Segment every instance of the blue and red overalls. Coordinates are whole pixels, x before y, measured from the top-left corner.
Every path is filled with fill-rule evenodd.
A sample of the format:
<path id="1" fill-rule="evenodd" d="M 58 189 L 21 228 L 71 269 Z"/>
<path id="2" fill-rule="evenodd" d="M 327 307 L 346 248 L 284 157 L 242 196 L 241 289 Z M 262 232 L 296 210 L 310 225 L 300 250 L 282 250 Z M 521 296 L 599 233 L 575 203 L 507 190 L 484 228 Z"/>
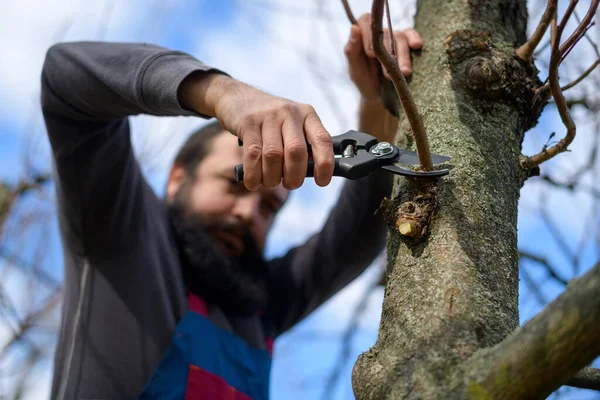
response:
<path id="1" fill-rule="evenodd" d="M 240 337 L 217 326 L 210 321 L 205 300 L 190 292 L 188 299 L 188 310 L 177 326 L 171 342 L 159 366 L 146 386 L 140 399 L 183 400 L 268 400 L 269 380 L 273 341 L 272 337 L 266 337 L 266 349 L 252 348 Z"/>

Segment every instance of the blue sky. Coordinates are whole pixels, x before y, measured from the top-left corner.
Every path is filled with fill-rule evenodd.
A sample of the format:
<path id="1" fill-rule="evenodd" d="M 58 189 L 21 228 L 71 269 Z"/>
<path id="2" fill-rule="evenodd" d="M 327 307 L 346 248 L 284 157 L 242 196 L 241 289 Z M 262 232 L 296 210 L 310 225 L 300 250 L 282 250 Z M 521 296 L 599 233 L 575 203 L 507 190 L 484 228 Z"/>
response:
<path id="1" fill-rule="evenodd" d="M 283 13 L 264 6 L 267 2 L 177 0 L 162 2 L 145 2 L 141 0 L 114 2 L 102 1 L 89 5 L 82 0 L 62 0 L 57 2 L 50 18 L 38 15 L 25 19 L 27 2 L 8 0 L 16 18 L 14 29 L 22 29 L 34 43 L 28 56 L 19 56 L 21 49 L 14 49 L 14 60 L 31 60 L 30 65 L 14 63 L 5 67 L 4 76 L 15 76 L 15 85 L 8 82 L 0 83 L 0 149 L 0 180 L 13 183 L 25 173 L 23 161 L 26 145 L 34 145 L 37 150 L 32 158 L 33 168 L 46 169 L 50 161 L 41 115 L 35 104 L 39 89 L 39 71 L 44 52 L 55 37 L 47 33 L 67 30 L 61 40 L 95 40 L 104 31 L 104 39 L 119 41 L 147 41 L 191 53 L 201 60 L 226 70 L 236 77 L 278 95 L 313 104 L 333 135 L 354 127 L 357 98 L 356 93 L 344 80 L 342 46 L 347 30 L 347 23 L 340 7 L 326 7 L 335 17 L 334 31 L 338 41 L 325 40 L 328 30 L 312 23 L 308 12 Z M 371 270 L 278 341 L 273 373 L 272 392 L 274 399 L 321 399 L 325 381 L 341 350 L 339 339 L 349 318 L 349 313 L 375 274 Z M 267 255 L 272 256 L 280 254 L 318 230 L 335 201 L 342 181 L 337 180 L 328 189 L 318 188 L 311 182 L 293 194 L 269 240 Z M 203 122 L 187 118 L 159 121 L 155 118 L 134 118 L 134 144 L 142 160 L 150 158 L 157 168 L 146 167 L 147 177 L 158 192 L 162 192 L 167 167 L 176 147 L 194 127 Z M 519 245 L 557 261 L 562 276 L 572 277 L 567 260 L 541 220 L 530 210 L 536 201 L 540 184 L 532 181 L 523 188 L 519 225 Z M 349 377 L 353 360 L 376 340 L 382 289 L 373 292 L 352 344 L 351 354 L 336 392 L 336 399 L 352 399 Z M 557 193 L 547 200 L 555 216 L 558 211 L 566 216 L 572 234 L 565 238 L 569 247 L 574 250 L 585 229 L 581 219 L 574 218 L 590 203 L 585 199 L 574 204 L 574 198 L 565 193 Z M 524 146 L 525 151 L 532 152 L 540 148 L 551 131 L 564 132 L 556 116 L 548 113 L 528 136 Z M 309 46 L 320 54 L 319 66 L 337 71 L 341 77 L 325 82 L 312 76 L 304 58 L 298 54 L 314 36 L 320 39 Z M 60 277 L 60 243 L 54 221 L 46 236 L 40 236 L 47 245 L 46 264 L 51 274 Z M 521 288 L 521 318 L 524 322 L 542 309 L 522 283 Z M 546 278 L 544 270 L 532 265 L 528 270 L 533 277 L 544 282 L 543 290 L 549 301 L 557 296 L 563 289 Z M 574 170 L 578 160 L 570 153 L 547 166 L 561 176 L 563 170 Z M 597 244 L 590 241 L 583 251 L 581 273 L 599 257 Z M 343 104 L 344 118 L 340 118 L 328 99 L 331 94 Z M 353 2 L 356 15 L 366 10 L 366 1 Z M 405 17 L 411 12 L 409 7 L 399 17 L 402 27 L 411 26 Z M 112 10 L 105 30 L 102 23 L 106 10 Z M 33 256 L 37 242 L 31 241 L 26 253 Z M 563 398 L 584 399 L 588 394 L 575 393 Z M 587 147 L 584 142 L 574 147 L 583 154 Z"/>

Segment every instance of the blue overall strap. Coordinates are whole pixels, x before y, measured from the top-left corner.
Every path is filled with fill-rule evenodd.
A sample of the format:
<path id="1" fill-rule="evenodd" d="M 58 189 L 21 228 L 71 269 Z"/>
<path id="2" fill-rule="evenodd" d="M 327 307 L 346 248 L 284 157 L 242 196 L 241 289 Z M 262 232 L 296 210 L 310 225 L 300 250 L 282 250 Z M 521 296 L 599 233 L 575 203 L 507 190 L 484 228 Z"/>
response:
<path id="1" fill-rule="evenodd" d="M 271 358 L 267 350 L 249 347 L 241 337 L 216 326 L 207 318 L 208 314 L 204 300 L 190 293 L 188 301 L 189 309 L 177 326 L 176 331 L 162 361 L 142 394 L 141 399 L 189 400 L 268 400 L 268 395 Z"/>

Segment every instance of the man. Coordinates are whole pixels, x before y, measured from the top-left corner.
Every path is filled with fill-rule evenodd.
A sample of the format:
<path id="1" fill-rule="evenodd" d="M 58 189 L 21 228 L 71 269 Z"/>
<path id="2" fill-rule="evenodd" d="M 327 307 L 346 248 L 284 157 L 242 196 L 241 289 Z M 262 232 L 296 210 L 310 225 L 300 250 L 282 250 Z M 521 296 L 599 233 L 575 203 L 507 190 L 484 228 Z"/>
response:
<path id="1" fill-rule="evenodd" d="M 52 399 L 250 399 L 267 399 L 271 342 L 359 275 L 384 247 L 385 223 L 372 214 L 391 187 L 392 177 L 379 172 L 359 181 L 348 182 L 322 231 L 281 258 L 267 262 L 261 257 L 266 237 L 275 216 L 291 191 L 303 184 L 308 158 L 306 142 L 311 143 L 317 185 L 330 183 L 334 162 L 331 139 L 312 107 L 261 92 L 199 62 L 189 55 L 151 45 L 83 42 L 55 45 L 48 52 L 42 74 L 42 106 L 54 157 L 59 216 L 65 261 L 64 304 L 52 392 Z M 218 121 L 193 134 L 177 155 L 166 186 L 166 202 L 157 198 L 143 178 L 131 148 L 127 116 L 144 113 L 159 116 L 180 115 L 215 117 Z M 386 113 L 379 99 L 378 65 L 370 46 L 370 15 L 362 16 L 345 48 L 351 77 L 361 93 L 360 129 L 389 141 L 393 132 L 384 133 L 382 122 Z M 399 62 L 407 75 L 410 71 L 409 47 L 420 48 L 422 38 L 413 30 L 396 33 Z M 244 187 L 233 179 L 233 166 L 243 162 L 245 171 Z M 237 138 L 243 139 L 243 147 L 238 147 Z"/>

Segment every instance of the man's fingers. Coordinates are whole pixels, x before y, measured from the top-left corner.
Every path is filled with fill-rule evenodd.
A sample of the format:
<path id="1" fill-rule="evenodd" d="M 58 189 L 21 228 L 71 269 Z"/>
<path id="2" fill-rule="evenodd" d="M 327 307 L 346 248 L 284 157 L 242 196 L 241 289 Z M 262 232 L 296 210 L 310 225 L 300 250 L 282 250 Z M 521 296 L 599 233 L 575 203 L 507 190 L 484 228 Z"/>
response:
<path id="1" fill-rule="evenodd" d="M 363 14 L 357 21 L 359 28 L 360 28 L 363 45 L 364 50 L 366 55 L 371 58 L 375 58 L 375 54 L 372 45 L 371 22 L 371 18 L 370 14 Z"/>
<path id="2" fill-rule="evenodd" d="M 306 139 L 311 145 L 314 164 L 314 176 L 316 184 L 320 186 L 327 186 L 331 181 L 334 170 L 335 162 L 331 136 L 323 126 L 318 116 L 314 111 L 308 114 L 304 123 L 304 127 L 306 134 Z"/>
<path id="3" fill-rule="evenodd" d="M 254 124 L 249 124 L 244 127 L 242 139 L 243 145 L 244 185 L 250 190 L 255 190 L 259 188 L 262 178 L 262 142 L 260 125 Z"/>
<path id="4" fill-rule="evenodd" d="M 412 29 L 407 29 L 403 31 L 403 32 L 406 37 L 406 38 L 411 49 L 416 50 L 420 49 L 421 48 L 423 44 L 423 40 L 419 33 L 416 30 Z"/>
<path id="5" fill-rule="evenodd" d="M 350 78 L 360 87 L 364 87 L 365 83 L 369 83 L 370 75 L 369 63 L 370 59 L 366 57 L 364 52 L 361 32 L 359 27 L 355 25 L 351 25 L 351 36 L 344 50 L 348 61 L 348 66 Z"/>
<path id="6" fill-rule="evenodd" d="M 268 188 L 273 188 L 279 185 L 282 177 L 284 156 L 283 143 L 281 132 L 282 128 L 281 120 L 275 118 L 271 118 L 263 123 L 262 130 L 262 185 Z"/>
<path id="7" fill-rule="evenodd" d="M 308 159 L 308 155 L 305 136 L 304 136 L 302 116 L 294 113 L 286 118 L 283 123 L 282 132 L 284 151 L 283 176 L 283 186 L 290 191 L 296 189 L 302 185 L 306 174 Z"/>
<path id="8" fill-rule="evenodd" d="M 410 55 L 410 51 L 409 44 L 406 37 L 402 32 L 395 33 L 396 48 L 397 54 L 396 54 L 399 66 L 404 76 L 410 76 L 412 72 L 412 65 Z"/>
<path id="9" fill-rule="evenodd" d="M 351 31 L 349 40 L 344 49 L 346 55 L 349 60 L 354 60 L 360 58 L 362 58 L 363 54 L 362 43 L 362 37 L 361 32 L 359 27 L 355 25 L 351 25 Z"/>

